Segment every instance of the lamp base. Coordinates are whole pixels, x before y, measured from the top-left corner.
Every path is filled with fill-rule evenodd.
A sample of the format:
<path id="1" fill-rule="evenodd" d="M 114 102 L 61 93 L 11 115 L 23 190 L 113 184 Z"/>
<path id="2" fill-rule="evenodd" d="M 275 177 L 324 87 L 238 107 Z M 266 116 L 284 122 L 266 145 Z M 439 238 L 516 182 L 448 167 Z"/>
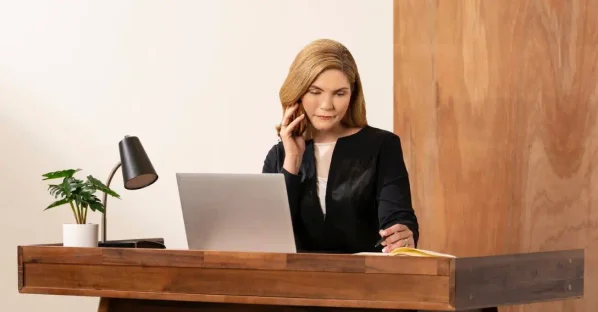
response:
<path id="1" fill-rule="evenodd" d="M 132 239 L 128 240 L 117 240 L 102 242 L 98 242 L 98 247 L 103 248 L 141 248 L 162 249 L 166 249 L 163 239 Z"/>

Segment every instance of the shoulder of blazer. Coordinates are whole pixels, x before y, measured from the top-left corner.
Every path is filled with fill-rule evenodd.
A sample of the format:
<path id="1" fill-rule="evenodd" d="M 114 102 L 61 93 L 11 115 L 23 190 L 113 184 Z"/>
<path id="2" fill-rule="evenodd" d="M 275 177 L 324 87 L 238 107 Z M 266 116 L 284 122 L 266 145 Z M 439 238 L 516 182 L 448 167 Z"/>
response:
<path id="1" fill-rule="evenodd" d="M 368 126 L 370 136 L 380 138 L 384 140 L 387 140 L 398 139 L 399 137 L 396 133 L 386 130 L 379 128 Z"/>
<path id="2" fill-rule="evenodd" d="M 278 143 L 272 146 L 272 147 L 268 154 L 267 158 L 270 163 L 276 171 L 281 172 L 284 161 L 285 154 L 284 147 L 282 143 L 282 141 L 278 141 Z"/>

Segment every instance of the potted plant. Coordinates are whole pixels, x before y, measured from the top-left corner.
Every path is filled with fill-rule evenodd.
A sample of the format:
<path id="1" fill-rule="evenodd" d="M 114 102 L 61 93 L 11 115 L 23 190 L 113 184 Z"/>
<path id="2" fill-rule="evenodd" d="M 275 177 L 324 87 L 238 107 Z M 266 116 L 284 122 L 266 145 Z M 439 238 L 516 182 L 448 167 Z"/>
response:
<path id="1" fill-rule="evenodd" d="M 95 194 L 98 191 L 103 192 L 113 197 L 120 198 L 120 195 L 115 192 L 98 180 L 89 174 L 86 180 L 80 180 L 73 176 L 81 169 L 68 169 L 66 170 L 56 171 L 43 174 L 43 180 L 62 179 L 62 182 L 58 184 L 51 184 L 47 187 L 49 192 L 56 200 L 43 210 L 43 211 L 68 204 L 72 210 L 75 219 L 75 223 L 71 223 L 63 224 L 63 246 L 74 247 L 98 247 L 98 233 L 99 229 L 98 224 L 93 224 L 87 223 L 88 210 L 97 211 L 104 213 L 104 205 Z"/>

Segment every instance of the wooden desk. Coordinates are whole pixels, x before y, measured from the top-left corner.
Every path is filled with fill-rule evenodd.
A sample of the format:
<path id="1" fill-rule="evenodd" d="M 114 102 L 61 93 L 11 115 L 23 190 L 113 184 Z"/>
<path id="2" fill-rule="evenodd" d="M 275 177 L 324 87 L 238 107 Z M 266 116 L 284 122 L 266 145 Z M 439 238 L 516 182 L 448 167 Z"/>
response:
<path id="1" fill-rule="evenodd" d="M 99 311 L 334 311 L 412 310 L 429 311 L 483 310 L 496 311 L 495 307 L 541 301 L 581 298 L 583 294 L 584 264 L 584 250 L 576 250 L 465 258 L 430 258 L 320 254 L 294 254 L 223 252 L 137 248 L 66 248 L 59 245 L 35 245 L 31 246 L 18 246 L 18 287 L 19 293 L 101 297 Z"/>

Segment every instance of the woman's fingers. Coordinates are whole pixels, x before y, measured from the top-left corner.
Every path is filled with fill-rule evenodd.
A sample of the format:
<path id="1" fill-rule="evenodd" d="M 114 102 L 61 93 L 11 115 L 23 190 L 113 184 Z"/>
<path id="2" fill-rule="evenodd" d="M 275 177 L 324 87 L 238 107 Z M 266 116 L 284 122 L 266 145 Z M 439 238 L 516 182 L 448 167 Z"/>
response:
<path id="1" fill-rule="evenodd" d="M 402 224 L 395 224 L 386 229 L 380 231 L 380 235 L 386 238 L 382 245 L 385 246 L 392 244 L 398 241 L 412 236 L 412 232 L 410 231 L 408 227 Z"/>
<path id="2" fill-rule="evenodd" d="M 406 230 L 402 231 L 396 232 L 386 238 L 382 245 L 385 246 L 393 244 L 402 240 L 404 240 L 412 236 L 411 232 L 409 230 Z"/>
<path id="3" fill-rule="evenodd" d="M 281 130 L 280 132 L 281 136 L 290 136 L 293 130 L 298 124 L 300 122 L 305 118 L 304 114 L 301 115 L 297 117 L 293 120 L 289 120 L 294 114 L 299 104 L 295 104 L 287 109 L 285 112 L 283 121 L 281 124 Z"/>
<path id="4" fill-rule="evenodd" d="M 296 110 L 298 108 L 298 104 L 297 103 L 292 106 L 288 107 L 285 111 L 282 122 L 281 121 L 281 126 L 286 126 L 289 124 L 290 120 L 289 120 L 292 115 Z"/>
<path id="5" fill-rule="evenodd" d="M 408 230 L 408 227 L 402 224 L 396 224 L 384 230 L 380 231 L 380 235 L 383 236 L 387 236 L 393 233 L 397 232 L 404 231 Z"/>
<path id="6" fill-rule="evenodd" d="M 414 246 L 414 245 L 411 238 L 406 238 L 400 240 L 385 247 L 384 246 L 383 252 L 390 252 L 394 250 L 395 249 L 403 247 L 410 247 Z"/>
<path id="7" fill-rule="evenodd" d="M 285 130 L 288 132 L 286 133 L 291 133 L 296 126 L 305 118 L 305 114 L 302 114 L 299 116 L 294 120 L 290 123 L 288 125 Z"/>
<path id="8" fill-rule="evenodd" d="M 415 246 L 413 235 L 412 231 L 406 226 L 402 224 L 396 224 L 386 229 L 381 230 L 379 234 L 384 237 L 386 237 L 382 244 L 384 247 L 382 252 L 390 252 L 396 248 L 405 247 Z"/>

